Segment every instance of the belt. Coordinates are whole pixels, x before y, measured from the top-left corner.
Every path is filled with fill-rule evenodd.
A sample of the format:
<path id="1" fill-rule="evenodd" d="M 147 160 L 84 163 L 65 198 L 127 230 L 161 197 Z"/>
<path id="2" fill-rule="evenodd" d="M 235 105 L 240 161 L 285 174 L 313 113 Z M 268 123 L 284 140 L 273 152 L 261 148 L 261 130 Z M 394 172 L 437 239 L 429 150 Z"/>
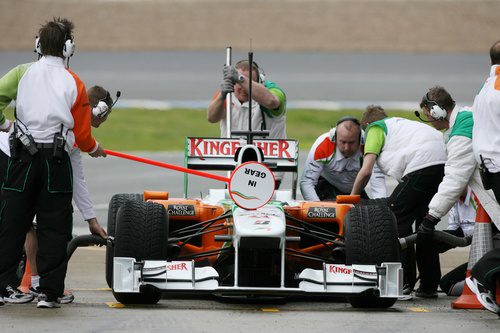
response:
<path id="1" fill-rule="evenodd" d="M 53 143 L 35 143 L 36 148 L 41 149 L 53 149 L 54 145 Z"/>

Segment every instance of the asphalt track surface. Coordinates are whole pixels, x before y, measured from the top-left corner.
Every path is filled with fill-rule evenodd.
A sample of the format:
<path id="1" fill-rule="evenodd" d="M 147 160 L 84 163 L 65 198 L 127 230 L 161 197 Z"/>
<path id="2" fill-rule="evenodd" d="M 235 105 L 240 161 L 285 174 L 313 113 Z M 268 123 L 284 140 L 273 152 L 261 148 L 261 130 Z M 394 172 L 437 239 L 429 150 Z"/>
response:
<path id="1" fill-rule="evenodd" d="M 318 101 L 359 103 L 361 108 L 371 103 L 404 102 L 414 103 L 409 107 L 417 107 L 422 95 L 431 87 L 438 84 L 448 89 L 457 102 L 470 104 L 490 71 L 488 54 L 447 54 L 339 53 L 262 52 L 254 54 L 254 60 L 266 70 L 267 78 L 278 83 L 287 93 L 289 106 L 299 105 L 312 106 Z M 218 52 L 173 51 L 141 52 L 76 52 L 69 65 L 87 85 L 100 84 L 112 91 L 121 89 L 123 99 L 188 102 L 187 106 L 205 106 L 217 89 L 225 59 L 225 49 Z M 35 60 L 35 53 L 25 52 L 0 52 L 0 76 L 18 64 Z M 248 57 L 246 53 L 235 53 L 232 59 L 237 60 Z"/>
<path id="2" fill-rule="evenodd" d="M 294 300 L 283 304 L 249 303 L 227 303 L 212 299 L 170 298 L 166 295 L 156 307 L 122 307 L 116 303 L 104 280 L 104 253 L 101 248 L 78 249 L 69 266 L 67 286 L 75 291 L 76 302 L 55 310 L 36 310 L 34 303 L 19 306 L 7 305 L 0 308 L 1 332 L 51 331 L 100 332 L 146 332 L 159 331 L 186 332 L 274 332 L 278 331 L 305 332 L 323 332 L 327 330 L 389 332 L 472 332 L 498 332 L 500 322 L 496 316 L 486 311 L 452 310 L 449 305 L 452 299 L 441 294 L 438 300 L 415 299 L 397 303 L 393 308 L 381 311 L 355 310 L 343 301 Z M 487 59 L 481 56 L 430 55 L 262 54 L 262 66 L 273 69 L 273 79 L 280 82 L 287 89 L 289 100 L 366 101 L 417 101 L 427 87 L 440 83 L 449 88 L 457 100 L 471 101 L 487 73 L 488 67 Z M 223 54 L 186 52 L 160 52 L 147 54 L 129 53 L 82 53 L 71 62 L 72 67 L 86 82 L 99 83 L 111 89 L 121 89 L 126 97 L 137 99 L 199 101 L 209 99 L 215 88 Z M 172 197 L 182 196 L 182 174 L 111 157 L 104 159 L 95 159 L 85 156 L 83 160 L 87 179 L 100 222 L 106 226 L 107 203 L 114 193 L 140 193 L 145 189 L 170 191 Z M 2 74 L 15 65 L 32 59 L 28 53 L 0 53 L 0 70 Z M 212 187 L 221 187 L 220 183 L 190 176 L 191 196 L 198 197 Z M 141 152 L 135 154 L 182 166 L 183 159 L 181 153 L 153 153 Z M 467 259 L 467 250 L 463 249 L 450 252 L 443 261 L 444 272 Z M 86 227 L 79 214 L 75 212 L 75 234 L 86 234 Z M 289 188 L 290 177 L 286 177 L 284 188 Z"/>
<path id="3" fill-rule="evenodd" d="M 455 299 L 440 294 L 438 299 L 431 300 L 414 298 L 408 301 L 399 301 L 391 308 L 383 310 L 368 310 L 354 309 L 343 299 L 317 299 L 291 300 L 287 302 L 225 302 L 207 297 L 199 299 L 187 296 L 175 297 L 165 295 L 156 306 L 124 306 L 115 301 L 110 290 L 106 288 L 104 280 L 104 250 L 98 248 L 78 249 L 68 266 L 67 287 L 73 290 L 76 298 L 74 303 L 63 306 L 59 309 L 36 309 L 34 303 L 19 305 L 8 304 L 0 308 L 1 332 L 177 332 L 328 332 L 332 331 L 353 332 L 446 332 L 463 333 L 478 332 L 497 332 L 500 327 L 500 319 L 492 313 L 482 310 L 454 310 L 450 308 L 450 302 Z"/>

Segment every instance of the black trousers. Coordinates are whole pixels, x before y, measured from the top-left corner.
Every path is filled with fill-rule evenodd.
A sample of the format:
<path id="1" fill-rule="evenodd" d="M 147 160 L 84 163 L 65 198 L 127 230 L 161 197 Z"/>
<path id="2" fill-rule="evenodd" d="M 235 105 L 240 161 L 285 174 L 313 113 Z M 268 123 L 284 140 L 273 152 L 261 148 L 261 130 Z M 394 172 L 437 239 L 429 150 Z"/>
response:
<path id="1" fill-rule="evenodd" d="M 496 173 L 489 173 L 487 176 L 483 175 L 481 176 L 487 178 L 487 181 L 491 187 L 491 189 L 494 193 L 496 199 L 500 204 L 500 172 Z"/>
<path id="2" fill-rule="evenodd" d="M 318 180 L 318 182 L 315 187 L 315 190 L 321 202 L 322 201 L 335 201 L 337 195 L 347 195 L 351 193 L 344 193 L 334 186 L 324 178 L 320 176 Z M 361 194 L 362 199 L 363 198 L 368 199 L 368 197 L 365 191 L 364 190 Z"/>
<path id="3" fill-rule="evenodd" d="M 443 242 L 432 240 L 428 242 L 417 242 L 417 253 L 416 257 L 418 270 L 420 275 L 420 287 L 423 291 L 430 292 L 436 291 L 441 279 L 441 274 L 439 254 L 447 251 L 453 248 L 453 246 Z M 458 237 L 463 237 L 464 235 L 461 228 L 454 230 L 443 230 L 446 232 Z"/>
<path id="4" fill-rule="evenodd" d="M 405 176 L 392 193 L 388 200 L 389 206 L 395 215 L 397 220 L 399 237 L 405 237 L 413 233 L 413 222 L 418 226 L 428 210 L 428 205 L 436 192 L 444 176 L 444 164 L 424 168 L 410 173 Z M 416 282 L 416 269 L 415 248 L 412 246 L 401 252 L 401 257 L 404 273 L 404 283 L 413 288 Z"/>
<path id="5" fill-rule="evenodd" d="M 41 149 L 32 157 L 24 149 L 19 152 L 18 160 L 13 160 L 9 158 L 3 179 L 3 184 L 0 196 L 0 290 L 2 290 L 15 279 L 15 272 L 22 255 L 23 247 L 27 231 L 31 227 L 34 216 L 37 215 L 37 233 L 38 243 L 37 266 L 40 277 L 40 290 L 48 296 L 49 300 L 53 300 L 61 295 L 64 290 L 64 283 L 67 267 L 67 242 L 71 240 L 72 222 L 72 169 L 68 154 L 64 151 L 62 159 L 58 160 L 52 159 L 52 149 Z"/>
<path id="6" fill-rule="evenodd" d="M 489 291 L 496 292 L 497 282 L 500 281 L 500 248 L 495 248 L 484 255 L 473 267 L 471 271 L 471 275 L 487 288 Z"/>
<path id="7" fill-rule="evenodd" d="M 466 273 L 468 264 L 467 262 L 460 265 L 449 272 L 442 277 L 439 283 L 440 288 L 444 292 L 449 296 L 459 296 L 462 292 L 457 293 L 457 288 L 454 286 L 461 282 L 463 283 L 466 277 Z"/>

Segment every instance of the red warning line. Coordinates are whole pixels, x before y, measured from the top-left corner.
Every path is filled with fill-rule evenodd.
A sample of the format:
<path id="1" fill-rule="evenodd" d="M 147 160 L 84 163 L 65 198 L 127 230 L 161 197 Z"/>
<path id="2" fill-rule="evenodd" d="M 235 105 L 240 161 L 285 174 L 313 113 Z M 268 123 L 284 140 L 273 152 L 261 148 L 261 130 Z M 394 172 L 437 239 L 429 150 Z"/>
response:
<path id="1" fill-rule="evenodd" d="M 224 177 L 196 170 L 194 170 L 166 163 L 144 158 L 123 153 L 113 151 L 105 149 L 105 152 L 109 155 L 115 156 L 120 158 L 127 159 L 142 163 L 160 167 L 173 170 L 195 175 L 202 177 L 213 179 L 219 181 L 229 183 L 229 178 Z"/>

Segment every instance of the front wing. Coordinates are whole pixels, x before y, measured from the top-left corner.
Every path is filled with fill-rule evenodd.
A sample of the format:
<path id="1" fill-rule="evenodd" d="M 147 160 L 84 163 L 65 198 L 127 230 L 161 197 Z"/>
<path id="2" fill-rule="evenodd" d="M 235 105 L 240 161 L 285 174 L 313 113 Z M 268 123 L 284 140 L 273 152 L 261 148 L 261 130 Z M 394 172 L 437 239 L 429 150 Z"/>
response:
<path id="1" fill-rule="evenodd" d="M 137 262 L 134 258 L 114 257 L 113 290 L 119 293 L 139 293 L 141 286 L 153 286 L 165 292 L 174 291 L 190 293 L 190 292 L 214 294 L 230 294 L 297 295 L 323 294 L 325 295 L 340 296 L 358 294 L 372 289 L 380 298 L 394 298 L 402 296 L 402 269 L 400 263 L 383 263 L 379 266 L 371 265 L 355 265 L 323 264 L 323 270 L 305 269 L 299 274 L 299 288 L 292 288 L 283 286 L 270 288 L 262 287 L 228 286 L 219 286 L 217 271 L 211 267 L 195 267 L 194 261 L 159 261 L 149 260 Z"/>

